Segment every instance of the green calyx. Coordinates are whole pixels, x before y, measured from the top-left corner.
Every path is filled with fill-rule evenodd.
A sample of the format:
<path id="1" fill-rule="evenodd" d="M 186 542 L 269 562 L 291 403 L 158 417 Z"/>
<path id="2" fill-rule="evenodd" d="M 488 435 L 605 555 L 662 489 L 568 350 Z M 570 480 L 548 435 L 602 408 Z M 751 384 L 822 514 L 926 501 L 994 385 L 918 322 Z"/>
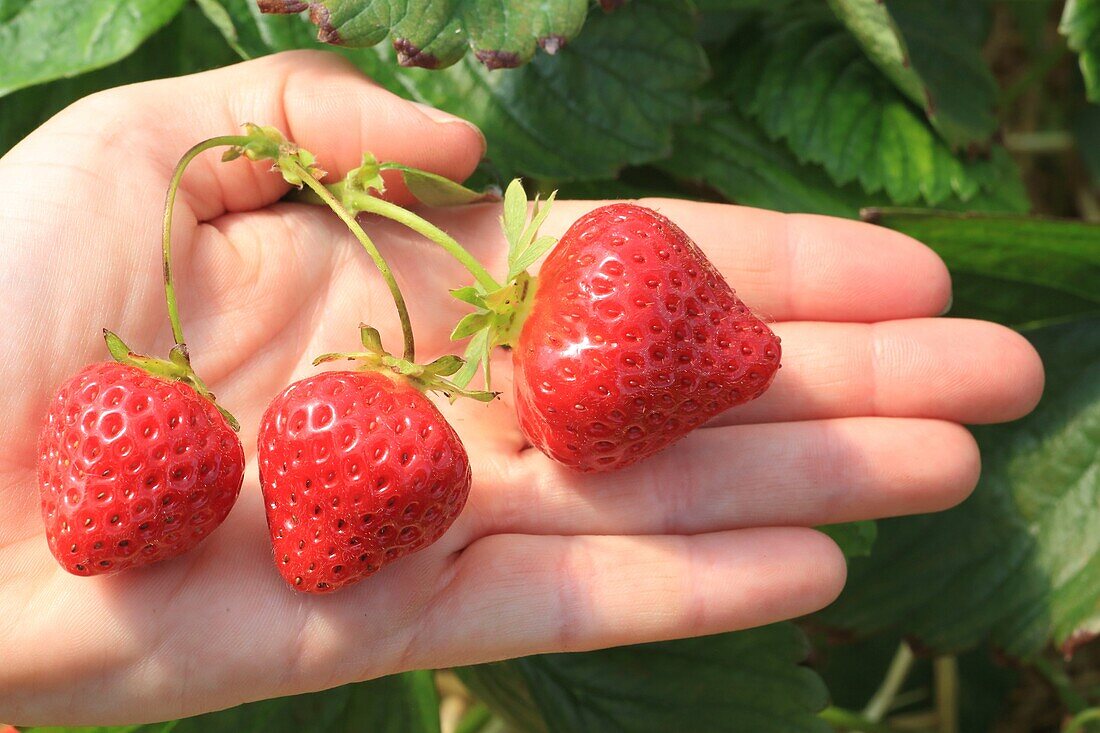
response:
<path id="1" fill-rule="evenodd" d="M 322 354 L 313 361 L 315 365 L 342 359 L 359 362 L 361 369 L 395 374 L 405 378 L 423 392 L 435 392 L 445 395 L 452 403 L 462 397 L 484 402 L 492 401 L 499 394 L 491 391 L 468 390 L 450 378 L 464 367 L 464 359 L 454 355 L 447 355 L 423 365 L 392 355 L 383 348 L 379 331 L 362 323 L 360 329 L 364 352 Z"/>
<path id="2" fill-rule="evenodd" d="M 261 126 L 246 122 L 243 126 L 246 134 L 222 154 L 222 161 L 227 162 L 243 156 L 251 161 L 270 160 L 275 161 L 274 169 L 280 172 L 286 181 L 297 188 L 302 188 L 306 183 L 301 168 L 316 179 L 324 178 L 326 173 L 317 163 L 316 158 L 313 154 L 285 138 L 279 130 L 270 126 Z"/>
<path id="3" fill-rule="evenodd" d="M 235 432 L 240 430 L 239 423 L 232 414 L 217 404 L 215 396 L 196 373 L 191 366 L 189 353 L 185 344 L 179 342 L 171 349 L 168 361 L 139 354 L 130 349 L 119 336 L 104 328 L 103 333 L 108 350 L 116 362 L 138 368 L 156 377 L 182 382 L 192 388 L 202 397 L 210 401 L 218 410 Z"/>
<path id="4" fill-rule="evenodd" d="M 515 346 L 532 306 L 537 288 L 537 279 L 526 271 L 558 242 L 553 236 L 539 235 L 540 226 L 545 222 L 557 192 L 553 193 L 542 204 L 537 196 L 528 216 L 528 201 L 520 180 L 513 180 L 505 193 L 501 224 L 508 243 L 508 273 L 503 286 L 487 287 L 479 280 L 477 284 L 452 291 L 454 298 L 477 308 L 458 323 L 451 335 L 452 341 L 470 338 L 465 355 L 466 363 L 453 380 L 464 387 L 469 383 L 480 367 L 483 371 L 486 390 L 491 388 L 490 360 L 492 349 L 499 346 Z"/>

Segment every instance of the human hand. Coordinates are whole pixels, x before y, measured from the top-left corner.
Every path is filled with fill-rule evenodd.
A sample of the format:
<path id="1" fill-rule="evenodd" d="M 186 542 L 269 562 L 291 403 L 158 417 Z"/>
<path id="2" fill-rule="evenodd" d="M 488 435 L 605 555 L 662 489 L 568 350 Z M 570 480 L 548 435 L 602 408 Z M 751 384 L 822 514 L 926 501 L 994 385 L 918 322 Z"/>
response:
<path id="1" fill-rule="evenodd" d="M 244 121 L 276 126 L 317 156 L 334 179 L 358 164 L 362 151 L 462 180 L 483 154 L 479 135 L 461 122 L 444 122 L 374 86 L 333 56 L 298 51 L 199 75 L 114 90 L 82 101 L 57 116 L 0 160 L 0 313 L 0 383 L 5 386 L 0 495 L 0 718 L 22 723 L 101 723 L 161 720 L 416 668 L 441 667 L 550 651 L 572 651 L 739 629 L 808 613 L 832 601 L 844 583 L 845 565 L 835 545 L 808 526 L 947 508 L 964 498 L 975 485 L 979 463 L 975 442 L 960 425 L 1020 417 L 1036 403 L 1042 386 L 1041 364 L 1026 340 L 1003 328 L 979 322 L 935 319 L 951 299 L 947 270 L 930 250 L 897 233 L 843 220 L 677 201 L 649 201 L 695 238 L 749 306 L 771 317 L 783 343 L 783 367 L 769 392 L 636 467 L 608 475 L 576 475 L 526 447 L 513 418 L 505 356 L 494 366 L 503 398 L 488 406 L 467 401 L 442 409 L 468 447 L 475 479 L 466 511 L 438 543 L 333 596 L 304 596 L 288 590 L 274 568 L 254 462 L 256 426 L 269 400 L 290 382 L 314 372 L 309 360 L 324 351 L 356 350 L 359 321 L 377 325 L 392 350 L 401 334 L 388 293 L 357 243 L 327 209 L 278 202 L 288 187 L 263 164 L 200 157 L 185 177 L 176 212 L 174 271 L 196 370 L 240 420 L 249 469 L 238 505 L 220 529 L 188 555 L 152 567 L 109 577 L 79 578 L 66 574 L 51 558 L 42 531 L 35 480 L 35 441 L 49 395 L 82 364 L 106 358 L 97 330 L 108 326 L 145 353 L 166 354 L 171 342 L 161 288 L 158 233 L 163 190 L 178 155 L 201 138 L 233 132 Z M 432 244 L 388 222 L 369 221 L 368 230 L 390 260 L 408 297 L 423 360 L 455 349 L 446 336 L 464 309 L 446 293 L 469 278 Z M 425 213 L 499 273 L 505 255 L 496 204 Z M 560 235 L 592 202 L 558 202 L 543 231 Z"/>

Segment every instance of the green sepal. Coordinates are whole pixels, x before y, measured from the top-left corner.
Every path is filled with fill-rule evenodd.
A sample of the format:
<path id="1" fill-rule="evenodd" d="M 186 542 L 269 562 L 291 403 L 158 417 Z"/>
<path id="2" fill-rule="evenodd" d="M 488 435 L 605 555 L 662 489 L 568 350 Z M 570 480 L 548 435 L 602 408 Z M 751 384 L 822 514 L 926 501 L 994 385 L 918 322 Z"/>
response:
<path id="1" fill-rule="evenodd" d="M 192 388 L 202 397 L 212 403 L 234 431 L 240 432 L 240 425 L 234 416 L 218 404 L 214 395 L 192 368 L 186 344 L 177 344 L 170 350 L 169 361 L 136 353 L 115 334 L 107 329 L 102 330 L 107 349 L 116 362 L 139 368 L 156 377 L 182 382 Z"/>
<path id="2" fill-rule="evenodd" d="M 401 173 L 404 184 L 417 200 L 430 207 L 460 206 L 478 202 L 495 200 L 499 199 L 499 190 L 491 187 L 483 191 L 476 191 L 438 174 L 390 162 L 380 164 L 380 170 L 395 170 Z"/>
<path id="3" fill-rule="evenodd" d="M 529 216 L 527 198 L 521 182 L 517 178 L 509 184 L 504 195 L 501 225 L 508 243 L 508 276 L 505 285 L 491 292 L 471 286 L 451 291 L 456 299 L 474 306 L 477 310 L 461 319 L 451 334 L 452 341 L 470 338 L 465 354 L 466 364 L 454 377 L 454 382 L 464 387 L 472 380 L 479 366 L 483 368 L 486 389 L 491 389 L 490 357 L 492 349 L 498 346 L 512 346 L 517 341 L 534 299 L 537 280 L 526 271 L 554 246 L 558 240 L 548 235 L 539 236 L 539 229 L 546 220 L 556 196 L 554 191 L 543 203 L 536 197 Z"/>
<path id="4" fill-rule="evenodd" d="M 491 321 L 491 313 L 487 312 L 476 312 L 465 315 L 455 327 L 450 336 L 451 340 L 461 340 L 470 337 L 475 333 L 488 327 Z"/>
<path id="5" fill-rule="evenodd" d="M 465 287 L 456 289 L 450 291 L 452 296 L 461 301 L 479 308 L 488 308 L 479 290 L 473 286 L 467 286 Z"/>
<path id="6" fill-rule="evenodd" d="M 452 403 L 462 397 L 488 403 L 500 393 L 483 390 L 470 390 L 448 378 L 461 372 L 466 366 L 465 360 L 455 355 L 444 355 L 425 365 L 417 364 L 392 355 L 383 348 L 379 331 L 362 323 L 360 329 L 361 338 L 365 351 L 349 353 L 325 353 L 313 360 L 315 366 L 326 362 L 343 359 L 359 362 L 361 370 L 387 371 L 405 378 L 420 390 L 426 392 L 437 392 L 447 397 Z"/>

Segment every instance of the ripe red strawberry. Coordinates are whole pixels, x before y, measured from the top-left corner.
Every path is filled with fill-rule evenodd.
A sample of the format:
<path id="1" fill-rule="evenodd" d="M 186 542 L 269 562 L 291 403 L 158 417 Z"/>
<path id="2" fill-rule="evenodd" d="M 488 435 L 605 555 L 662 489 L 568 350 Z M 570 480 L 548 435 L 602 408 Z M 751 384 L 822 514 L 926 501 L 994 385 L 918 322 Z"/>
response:
<path id="1" fill-rule="evenodd" d="M 523 432 L 536 447 L 566 465 L 584 471 L 616 470 L 657 452 L 725 410 L 758 397 L 769 387 L 780 363 L 779 338 L 743 304 L 694 242 L 670 220 L 647 208 L 632 204 L 611 204 L 588 213 L 572 225 L 543 264 L 531 308 L 514 347 L 515 389 L 518 418 Z"/>
<path id="2" fill-rule="evenodd" d="M 243 482 L 244 454 L 238 437 L 215 405 L 182 382 L 156 377 L 138 367 L 107 361 L 86 366 L 61 387 L 52 401 L 38 443 L 38 479 L 48 545 L 64 569 L 78 575 L 103 575 L 168 559 L 190 550 L 222 523 L 234 504 Z"/>
<path id="3" fill-rule="evenodd" d="M 260 472 L 276 566 L 289 585 L 300 591 L 319 593 L 334 591 L 378 571 L 383 565 L 434 543 L 450 526 L 465 504 L 471 484 L 470 461 L 458 436 L 430 400 L 407 379 L 392 372 L 324 372 L 294 383 L 271 402 L 261 423 L 258 440 Z"/>

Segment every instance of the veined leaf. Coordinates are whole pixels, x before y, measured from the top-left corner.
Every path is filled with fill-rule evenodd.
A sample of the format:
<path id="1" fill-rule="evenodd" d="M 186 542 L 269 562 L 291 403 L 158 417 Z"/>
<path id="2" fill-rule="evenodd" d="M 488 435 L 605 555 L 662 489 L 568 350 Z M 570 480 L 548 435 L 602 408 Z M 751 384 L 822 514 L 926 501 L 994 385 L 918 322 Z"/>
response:
<path id="1" fill-rule="evenodd" d="M 552 733 L 573 733 L 577 731 L 630 731 L 634 733 L 665 733 L 669 731 L 752 731 L 756 733 L 825 733 L 831 729 L 814 714 L 827 703 L 827 693 L 816 673 L 800 665 L 810 649 L 801 633 L 792 624 L 779 624 L 731 634 L 570 654 L 551 654 L 459 669 L 460 677 L 495 710 L 519 730 Z"/>
<path id="2" fill-rule="evenodd" d="M 983 451 L 983 478 L 972 497 L 955 509 L 938 514 L 879 521 L 879 536 L 872 556 L 851 562 L 848 586 L 839 601 L 819 615 L 823 622 L 864 635 L 885 631 L 912 635 L 937 651 L 967 648 L 987 639 L 1011 653 L 1026 656 L 1038 653 L 1051 639 L 1067 653 L 1100 632 L 1100 498 L 1100 317 L 1031 331 L 1028 335 L 1042 356 L 1048 373 L 1046 394 L 1035 412 L 1018 422 L 973 429 Z"/>
<path id="3" fill-rule="evenodd" d="M 447 178 L 434 173 L 394 163 L 382 163 L 379 170 L 396 170 L 401 172 L 404 183 L 409 190 L 420 202 L 433 207 L 458 206 L 497 198 L 493 191 L 475 191 Z"/>
<path id="4" fill-rule="evenodd" d="M 864 212 L 868 220 L 908 234 L 930 246 L 944 259 L 954 278 L 953 315 L 988 319 L 1015 326 L 1100 313 L 1100 225 L 1075 221 L 1012 216 L 957 214 L 924 210 L 885 209 Z"/>
<path id="5" fill-rule="evenodd" d="M 699 123 L 678 128 L 674 155 L 658 165 L 675 178 L 707 184 L 715 188 L 730 201 L 787 212 L 806 212 L 855 217 L 861 207 L 885 199 L 864 192 L 857 186 L 837 187 L 819 166 L 800 164 L 782 141 L 769 140 L 756 124 L 731 108 L 717 105 L 708 109 Z"/>
<path id="6" fill-rule="evenodd" d="M 93 2 L 74 2 L 70 0 L 30 0 L 23 4 L 0 25 L 0 95 L 52 80 L 71 77 L 105 66 L 133 52 L 145 39 L 170 21 L 182 8 L 185 0 L 97 0 Z"/>
<path id="7" fill-rule="evenodd" d="M 612 14 L 594 13 L 581 36 L 553 56 L 541 55 L 524 68 L 491 72 L 469 58 L 444 71 L 398 68 L 381 47 L 361 49 L 333 47 L 382 85 L 403 96 L 444 109 L 478 124 L 488 140 L 488 158 L 504 181 L 518 174 L 561 180 L 609 177 L 623 166 L 642 164 L 666 157 L 671 151 L 674 124 L 695 118 L 694 91 L 708 75 L 707 59 L 694 34 L 694 10 L 689 0 L 634 0 Z M 250 0 L 220 0 L 234 22 L 234 42 L 252 57 L 286 49 L 319 46 L 309 30 L 313 27 L 298 16 L 261 16 Z"/>
<path id="8" fill-rule="evenodd" d="M 195 6 L 187 6 L 166 26 L 158 31 L 132 54 L 108 67 L 67 79 L 62 79 L 20 90 L 0 100 L 0 155 L 6 151 L 40 124 L 76 99 L 107 88 L 153 79 L 197 72 L 234 62 L 237 58 Z"/>
<path id="9" fill-rule="evenodd" d="M 993 111 L 996 94 L 996 81 L 981 56 L 981 40 L 966 21 L 975 12 L 985 12 L 981 4 L 969 0 L 863 0 L 829 0 L 829 4 L 863 47 L 872 61 L 910 101 L 922 107 L 932 124 L 953 148 L 986 143 L 997 124 Z"/>
<path id="10" fill-rule="evenodd" d="M 1079 54 L 1080 66 L 1085 82 L 1089 100 L 1093 102 L 1100 102 L 1100 0 L 1067 0 L 1058 30 L 1065 36 L 1070 47 Z"/>
<path id="11" fill-rule="evenodd" d="M 181 720 L 147 725 L 85 728 L 30 728 L 25 731 L 36 733 L 238 733 L 242 731 L 263 731 L 267 733 L 297 733 L 304 730 L 313 733 L 344 733 L 348 731 L 400 731 L 404 733 L 439 733 L 440 723 L 438 708 L 439 702 L 431 672 L 419 671 L 390 676 L 364 683 L 347 685 L 326 691 L 257 702 Z"/>
<path id="12" fill-rule="evenodd" d="M 577 35 L 584 23 L 588 8 L 588 0 L 548 0 L 538 3 L 520 0 L 311 0 L 258 0 L 264 12 L 295 13 L 308 9 L 318 28 L 318 38 L 324 42 L 354 47 L 372 46 L 389 37 L 402 65 L 434 69 L 448 66 L 458 61 L 471 48 L 477 60 L 490 69 L 517 67 L 529 61 L 539 46 L 553 55 Z"/>
<path id="13" fill-rule="evenodd" d="M 880 75 L 845 29 L 821 6 L 797 3 L 781 13 L 771 13 L 740 31 L 728 44 L 717 88 L 729 95 L 774 138 L 783 138 L 801 162 L 820 163 L 834 180 L 842 186 L 857 181 L 868 193 L 883 191 L 896 203 L 926 202 L 935 205 L 954 198 L 966 203 L 992 194 L 1013 211 L 1027 210 L 1027 198 L 1015 166 L 1001 148 L 971 161 L 957 157 L 931 129 L 919 113 Z"/>

